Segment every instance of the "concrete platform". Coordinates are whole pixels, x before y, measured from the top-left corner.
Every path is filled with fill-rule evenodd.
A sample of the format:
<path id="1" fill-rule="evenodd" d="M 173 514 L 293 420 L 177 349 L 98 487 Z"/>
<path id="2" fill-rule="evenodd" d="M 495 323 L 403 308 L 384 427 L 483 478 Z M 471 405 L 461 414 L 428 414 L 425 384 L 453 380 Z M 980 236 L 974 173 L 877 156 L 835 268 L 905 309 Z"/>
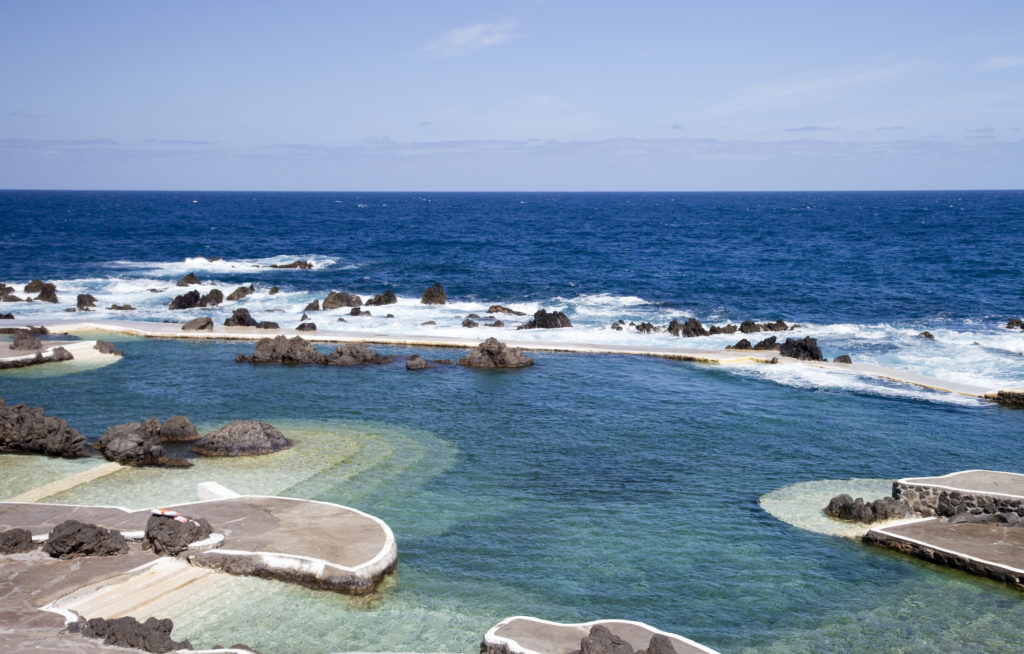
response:
<path id="1" fill-rule="evenodd" d="M 911 486 L 923 486 L 939 488 L 962 493 L 979 494 L 987 494 L 1024 499 L 1024 474 L 978 469 L 972 469 L 939 476 L 910 478 L 899 479 L 897 483 Z"/>
<path id="2" fill-rule="evenodd" d="M 631 646 L 634 651 L 647 649 L 652 635 L 661 634 L 670 639 L 677 654 L 718 654 L 714 650 L 682 636 L 665 632 L 640 622 L 620 620 L 601 620 L 584 623 L 569 624 L 553 622 L 525 616 L 516 616 L 502 620 L 485 634 L 481 647 L 481 654 L 567 654 L 580 649 L 580 641 L 589 634 L 591 628 L 600 623 Z"/>
<path id="3" fill-rule="evenodd" d="M 680 347 L 653 347 L 575 342 L 544 342 L 508 339 L 504 341 L 508 346 L 530 351 L 542 351 L 599 354 L 619 354 L 649 356 L 712 364 L 768 363 L 777 358 L 779 364 L 797 364 L 873 377 L 945 392 L 999 401 L 1001 390 L 960 383 L 878 365 L 857 363 L 849 364 L 804 361 L 780 356 L 776 351 L 709 350 Z M 53 331 L 77 332 L 103 330 L 151 338 L 196 339 L 229 339 L 249 341 L 279 335 L 290 337 L 298 335 L 309 341 L 338 343 L 353 342 L 372 344 L 435 347 L 474 348 L 487 336 L 452 337 L 417 335 L 400 335 L 366 332 L 321 330 L 309 332 L 292 329 L 259 329 L 252 327 L 227 327 L 215 324 L 212 331 L 182 331 L 180 323 L 162 323 L 142 321 L 115 320 L 75 321 L 47 321 L 46 326 Z"/>
<path id="4" fill-rule="evenodd" d="M 951 524 L 939 518 L 925 518 L 897 525 L 870 529 L 863 538 L 864 542 L 885 547 L 909 554 L 925 560 L 1002 581 L 1024 590 L 1024 528 L 1003 526 L 992 524 L 964 523 Z"/>
<path id="5" fill-rule="evenodd" d="M 893 485 L 893 497 L 906 501 L 914 511 L 923 516 L 949 516 L 962 511 L 991 514 L 1009 511 L 1013 512 L 1024 511 L 1024 475 L 1008 472 L 976 469 L 951 473 L 940 476 L 899 479 Z"/>
<path id="6" fill-rule="evenodd" d="M 12 350 L 7 343 L 0 343 L 0 369 L 6 369 L 24 367 L 54 362 L 50 360 L 56 348 L 62 347 L 70 353 L 76 361 L 105 358 L 118 358 L 113 354 L 104 354 L 94 348 L 97 341 L 92 340 L 59 341 L 49 340 L 44 342 L 43 347 L 39 350 Z M 41 355 L 43 360 L 37 360 L 37 355 Z"/>

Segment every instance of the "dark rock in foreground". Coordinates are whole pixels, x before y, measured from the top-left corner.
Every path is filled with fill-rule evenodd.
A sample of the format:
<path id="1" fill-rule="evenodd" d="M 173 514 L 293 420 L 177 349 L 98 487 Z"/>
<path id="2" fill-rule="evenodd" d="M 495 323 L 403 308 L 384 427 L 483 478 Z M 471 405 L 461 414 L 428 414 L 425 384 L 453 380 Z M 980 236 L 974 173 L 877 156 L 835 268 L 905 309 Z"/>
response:
<path id="1" fill-rule="evenodd" d="M 93 446 L 107 459 L 123 465 L 139 466 L 172 464 L 181 466 L 188 464 L 180 460 L 169 460 L 161 443 L 160 433 L 161 427 L 159 420 L 152 418 L 144 422 L 132 422 L 110 426 Z"/>
<path id="2" fill-rule="evenodd" d="M 243 308 L 233 310 L 232 316 L 225 320 L 224 325 L 227 326 L 233 326 L 254 327 L 258 325 L 258 322 L 252 317 L 247 309 Z"/>
<path id="3" fill-rule="evenodd" d="M 290 447 L 291 443 L 280 430 L 264 422 L 252 420 L 238 420 L 202 437 L 193 444 L 194 451 L 205 456 L 245 456 L 271 453 Z"/>
<path id="4" fill-rule="evenodd" d="M 41 454 L 70 458 L 87 457 L 90 453 L 87 439 L 69 426 L 67 422 L 61 418 L 45 416 L 42 407 L 31 409 L 23 404 L 8 407 L 0 397 L 0 452 L 7 453 L 17 452 Z"/>
<path id="5" fill-rule="evenodd" d="M 34 549 L 34 545 L 31 532 L 25 529 L 19 528 L 15 528 L 5 531 L 0 531 L 0 554 L 11 554 L 27 552 Z"/>
<path id="6" fill-rule="evenodd" d="M 377 294 L 372 298 L 366 301 L 366 306 L 383 306 L 397 303 L 397 298 L 393 292 L 389 289 L 382 294 Z"/>
<path id="7" fill-rule="evenodd" d="M 28 330 L 18 330 L 14 332 L 14 337 L 9 349 L 14 350 L 40 350 L 42 347 L 42 342 L 35 334 Z"/>
<path id="8" fill-rule="evenodd" d="M 996 396 L 996 401 L 1005 406 L 1024 409 L 1024 391 L 999 391 Z"/>
<path id="9" fill-rule="evenodd" d="M 202 317 L 198 317 L 188 321 L 182 327 L 182 331 L 213 331 L 214 325 L 212 318 L 204 316 Z"/>
<path id="10" fill-rule="evenodd" d="M 495 338 L 491 337 L 472 350 L 464 357 L 456 361 L 460 365 L 474 367 L 499 368 L 518 368 L 531 366 L 535 363 L 532 358 L 524 356 L 519 348 L 509 348 Z"/>
<path id="11" fill-rule="evenodd" d="M 209 537 L 213 530 L 206 518 L 190 519 L 180 516 L 158 515 L 154 514 L 149 517 L 146 526 L 142 543 L 143 549 L 152 549 L 158 555 L 168 555 L 175 556 L 186 549 L 189 544 Z"/>
<path id="12" fill-rule="evenodd" d="M 542 329 L 561 328 L 568 328 L 573 326 L 568 317 L 562 311 L 555 311 L 550 313 L 542 309 L 535 313 L 532 319 L 516 329 L 533 329 L 538 328 Z"/>
<path id="13" fill-rule="evenodd" d="M 446 294 L 444 289 L 440 283 L 435 282 L 435 284 L 424 291 L 421 298 L 421 304 L 446 304 Z"/>
<path id="14" fill-rule="evenodd" d="M 322 306 L 324 310 L 329 310 L 341 307 L 358 307 L 363 305 L 362 299 L 357 295 L 352 295 L 348 293 L 332 291 L 328 295 L 324 300 Z"/>
<path id="15" fill-rule="evenodd" d="M 317 327 L 315 323 L 309 322 L 303 322 L 296 327 L 297 330 L 302 331 L 316 331 Z"/>
<path id="16" fill-rule="evenodd" d="M 825 360 L 817 344 L 816 338 L 806 337 L 803 339 L 795 339 L 789 338 L 780 346 L 780 353 L 784 356 L 804 360 L 823 361 Z"/>
<path id="17" fill-rule="evenodd" d="M 896 519 L 914 515 L 913 511 L 905 500 L 898 500 L 892 497 L 886 497 L 867 503 L 861 498 L 854 499 L 849 495 L 844 493 L 833 497 L 825 509 L 825 513 L 831 517 L 846 521 L 862 523 L 866 524 L 879 521 Z"/>
<path id="18" fill-rule="evenodd" d="M 104 354 L 111 354 L 117 356 L 122 356 L 124 355 L 123 351 L 118 350 L 113 343 L 101 340 L 97 340 L 92 348 Z"/>
<path id="19" fill-rule="evenodd" d="M 54 284 L 50 283 L 44 283 L 36 299 L 36 300 L 51 303 L 56 303 L 59 301 L 56 293 L 56 288 Z"/>
<path id="20" fill-rule="evenodd" d="M 749 340 L 745 339 L 742 339 L 733 346 L 726 346 L 725 350 L 726 349 L 739 350 L 749 350 L 753 349 L 751 344 Z"/>
<path id="21" fill-rule="evenodd" d="M 431 368 L 431 364 L 417 354 L 413 354 L 406 359 L 406 370 L 421 370 Z"/>
<path id="22" fill-rule="evenodd" d="M 169 619 L 158 619 L 152 616 L 143 623 L 139 623 L 134 617 L 128 616 L 114 619 L 94 618 L 84 622 L 81 628 L 82 636 L 102 639 L 105 645 L 138 649 L 158 654 L 179 650 L 189 650 L 194 649 L 188 639 L 178 642 L 172 640 L 170 634 L 173 628 L 173 622 Z"/>
<path id="23" fill-rule="evenodd" d="M 193 423 L 188 417 L 181 415 L 177 415 L 170 418 L 161 425 L 158 433 L 159 439 L 163 442 L 187 442 L 197 439 L 199 435 Z"/>
<path id="24" fill-rule="evenodd" d="M 201 282 L 195 274 L 190 272 L 180 279 L 176 284 L 177 286 L 182 287 L 190 285 L 199 285 Z"/>
<path id="25" fill-rule="evenodd" d="M 760 341 L 753 346 L 753 350 L 760 351 L 775 350 L 779 349 L 776 336 L 771 336 Z"/>
<path id="26" fill-rule="evenodd" d="M 110 556 L 124 554 L 129 551 L 128 543 L 119 531 L 104 528 L 97 525 L 83 523 L 76 520 L 67 520 L 54 527 L 42 549 L 53 558 L 67 559 L 88 556 Z"/>

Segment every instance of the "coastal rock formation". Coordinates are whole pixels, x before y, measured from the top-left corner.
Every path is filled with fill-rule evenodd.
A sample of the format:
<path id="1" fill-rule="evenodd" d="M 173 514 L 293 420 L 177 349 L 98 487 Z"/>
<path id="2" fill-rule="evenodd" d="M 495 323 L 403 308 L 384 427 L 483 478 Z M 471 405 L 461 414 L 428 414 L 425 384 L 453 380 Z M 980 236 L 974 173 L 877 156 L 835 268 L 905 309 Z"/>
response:
<path id="1" fill-rule="evenodd" d="M 710 327 L 708 331 L 709 335 L 726 334 L 734 334 L 739 328 L 731 323 L 723 326 L 714 325 Z"/>
<path id="2" fill-rule="evenodd" d="M 182 327 L 182 331 L 213 331 L 214 325 L 212 318 L 204 316 L 202 317 L 198 317 L 188 321 Z"/>
<path id="3" fill-rule="evenodd" d="M 35 334 L 28 330 L 20 329 L 14 332 L 13 340 L 9 348 L 12 350 L 40 350 L 42 347 L 42 342 Z"/>
<path id="4" fill-rule="evenodd" d="M 935 340 L 935 339 L 934 335 L 927 331 L 923 331 L 918 334 L 918 337 L 923 338 L 927 340 Z"/>
<path id="5" fill-rule="evenodd" d="M 322 305 L 324 310 L 329 310 L 341 307 L 358 307 L 363 305 L 362 299 L 357 295 L 350 295 L 349 293 L 332 291 L 328 295 L 324 300 Z"/>
<path id="6" fill-rule="evenodd" d="M 526 313 L 514 310 L 508 307 L 500 305 L 492 305 L 488 308 L 487 312 L 492 314 L 495 313 L 501 313 L 518 316 L 523 316 L 527 315 Z"/>
<path id="7" fill-rule="evenodd" d="M 225 320 L 224 325 L 229 326 L 256 327 L 258 323 L 250 314 L 248 310 L 244 308 L 234 309 L 232 316 Z"/>
<path id="8" fill-rule="evenodd" d="M 419 355 L 413 354 L 408 357 L 405 364 L 407 370 L 420 370 L 427 369 L 432 367 L 429 362 L 428 362 Z"/>
<path id="9" fill-rule="evenodd" d="M 700 321 L 692 317 L 681 323 L 674 319 L 668 324 L 668 331 L 675 336 L 690 337 L 706 336 L 710 334 L 703 326 Z"/>
<path id="10" fill-rule="evenodd" d="M 36 299 L 36 300 L 51 303 L 58 303 L 58 299 L 55 285 L 51 283 L 44 283 Z"/>
<path id="11" fill-rule="evenodd" d="M 421 323 L 421 326 L 432 326 L 436 325 L 436 321 L 429 320 Z"/>
<path id="12" fill-rule="evenodd" d="M 291 443 L 280 430 L 264 422 L 252 420 L 237 420 L 199 439 L 193 445 L 193 451 L 205 456 L 245 456 L 271 453 L 290 447 Z"/>
<path id="13" fill-rule="evenodd" d="M 176 296 L 169 305 L 169 310 L 178 310 L 195 308 L 199 306 L 201 296 L 198 290 L 193 290 L 184 294 Z"/>
<path id="14" fill-rule="evenodd" d="M 113 343 L 101 340 L 97 340 L 92 348 L 103 354 L 109 354 L 117 356 L 122 356 L 124 355 L 123 351 L 118 350 Z"/>
<path id="15" fill-rule="evenodd" d="M 14 319 L 14 317 L 13 313 L 0 313 L 0 319 Z"/>
<path id="16" fill-rule="evenodd" d="M 35 279 L 30 282 L 23 287 L 24 292 L 29 293 L 39 293 L 42 289 L 44 282 L 39 279 Z"/>
<path id="17" fill-rule="evenodd" d="M 383 294 L 377 294 L 365 303 L 368 306 L 383 306 L 397 303 L 397 298 L 393 292 L 389 289 L 386 289 Z"/>
<path id="18" fill-rule="evenodd" d="M 761 331 L 761 326 L 749 320 L 744 320 L 739 327 L 739 331 L 745 334 L 756 333 Z"/>
<path id="19" fill-rule="evenodd" d="M 447 303 L 445 290 L 439 282 L 435 282 L 435 284 L 424 291 L 422 295 L 421 303 L 430 305 L 435 304 L 445 304 Z"/>
<path id="20" fill-rule="evenodd" d="M 848 355 L 841 355 L 833 358 L 833 363 L 852 364 L 852 358 Z"/>
<path id="21" fill-rule="evenodd" d="M 220 305 L 224 299 L 223 293 L 218 289 L 212 289 L 200 298 L 197 307 L 211 307 Z"/>
<path id="22" fill-rule="evenodd" d="M 90 294 L 79 294 L 76 299 L 76 308 L 80 311 L 85 311 L 95 307 L 97 302 L 95 297 Z"/>
<path id="23" fill-rule="evenodd" d="M 473 320 L 469 318 L 467 318 L 462 321 L 462 327 L 467 328 L 473 328 L 478 327 L 478 323 Z"/>
<path id="24" fill-rule="evenodd" d="M 777 343 L 777 336 L 771 336 L 760 341 L 753 346 L 753 350 L 763 351 L 772 350 L 778 350 L 780 346 Z"/>
<path id="25" fill-rule="evenodd" d="M 14 294 L 14 288 L 3 283 L 0 283 L 0 302 L 20 302 L 24 300 Z"/>
<path id="26" fill-rule="evenodd" d="M 745 339 L 742 339 L 733 346 L 726 346 L 725 350 L 726 349 L 739 350 L 749 350 L 753 349 L 751 344 L 749 340 Z"/>
<path id="27" fill-rule="evenodd" d="M 315 299 L 308 304 L 303 310 L 304 312 L 313 311 L 320 311 L 320 304 L 319 299 Z"/>
<path id="28" fill-rule="evenodd" d="M 542 309 L 535 313 L 532 319 L 516 329 L 532 329 L 537 328 L 544 329 L 572 327 L 572 323 L 566 315 L 560 311 L 555 311 L 550 313 Z"/>
<path id="29" fill-rule="evenodd" d="M 317 327 L 315 323 L 309 322 L 303 322 L 296 327 L 297 330 L 302 331 L 316 331 Z"/>
<path id="30" fill-rule="evenodd" d="M 69 426 L 65 420 L 55 417 L 46 417 L 41 407 L 30 409 L 23 404 L 8 407 L 0 397 L 0 453 L 16 452 L 41 454 L 70 458 L 87 457 L 90 453 L 87 439 Z"/>
<path id="31" fill-rule="evenodd" d="M 797 339 L 787 338 L 786 342 L 781 345 L 780 352 L 783 356 L 804 360 L 821 361 L 825 360 L 817 344 L 816 338 L 806 337 L 803 339 Z"/>
<path id="32" fill-rule="evenodd" d="M 83 636 L 102 639 L 104 644 L 117 647 L 138 649 L 153 653 L 162 654 L 168 652 L 193 649 L 189 640 L 173 641 L 170 635 L 174 623 L 169 619 L 148 618 L 144 623 L 139 623 L 136 618 L 129 616 L 111 619 L 97 618 L 82 620 L 79 628 Z"/>
<path id="33" fill-rule="evenodd" d="M 279 287 L 275 286 L 273 286 L 269 289 L 268 294 L 271 295 L 275 295 L 280 292 L 279 291 Z"/>
<path id="34" fill-rule="evenodd" d="M 199 285 L 201 282 L 195 274 L 190 272 L 180 279 L 176 284 L 177 286 L 182 287 L 190 285 Z"/>
<path id="35" fill-rule="evenodd" d="M 193 423 L 188 417 L 181 415 L 177 415 L 171 417 L 161 425 L 158 433 L 159 439 L 163 442 L 189 442 L 197 439 L 199 435 Z"/>
<path id="36" fill-rule="evenodd" d="M 31 532 L 25 529 L 19 528 L 15 528 L 5 531 L 0 531 L 0 554 L 11 554 L 27 552 L 34 549 L 34 545 Z"/>
<path id="37" fill-rule="evenodd" d="M 227 296 L 227 301 L 235 301 L 240 300 L 252 294 L 255 290 L 253 285 L 249 285 L 248 287 L 242 286 L 235 289 L 232 293 Z"/>
<path id="38" fill-rule="evenodd" d="M 256 324 L 256 329 L 279 329 L 280 327 L 277 322 L 269 321 L 261 321 Z"/>
<path id="39" fill-rule="evenodd" d="M 359 343 L 341 345 L 333 352 L 327 355 L 327 364 L 332 365 L 345 366 L 363 364 L 372 364 L 379 365 L 392 361 L 391 357 L 381 355 L 364 344 Z"/>
<path id="40" fill-rule="evenodd" d="M 635 328 L 637 332 L 644 333 L 654 333 L 659 330 L 651 323 L 649 322 L 643 322 L 636 325 Z"/>
<path id="41" fill-rule="evenodd" d="M 996 395 L 996 401 L 1002 405 L 1017 408 L 1024 408 L 1024 391 L 1018 391 L 1000 390 Z"/>
<path id="42" fill-rule="evenodd" d="M 132 422 L 110 426 L 93 446 L 107 459 L 123 465 L 139 466 L 172 464 L 178 466 L 189 465 L 184 460 L 169 460 L 161 443 L 160 434 L 161 424 L 155 417 L 143 422 Z"/>
<path id="43" fill-rule="evenodd" d="M 281 334 L 272 339 L 268 338 L 260 339 L 251 355 L 238 354 L 235 358 L 237 362 L 298 364 L 311 363 L 324 364 L 326 360 L 326 355 L 319 351 L 309 342 L 298 336 L 289 339 Z"/>
<path id="44" fill-rule="evenodd" d="M 269 267 L 280 269 L 299 269 L 308 270 L 313 268 L 314 265 L 304 260 L 297 260 L 287 264 L 273 264 Z"/>
<path id="45" fill-rule="evenodd" d="M 129 551 L 128 543 L 119 531 L 104 528 L 94 524 L 83 523 L 76 520 L 67 520 L 54 527 L 42 549 L 53 558 L 68 559 L 89 556 L 110 556 L 124 554 Z"/>
<path id="46" fill-rule="evenodd" d="M 363 310 L 357 307 L 353 307 L 349 313 L 350 316 L 371 316 L 371 312 L 367 310 Z"/>
<path id="47" fill-rule="evenodd" d="M 786 331 L 790 329 L 789 325 L 782 319 L 779 319 L 773 323 L 765 323 L 761 325 L 763 331 Z"/>
<path id="48" fill-rule="evenodd" d="M 831 517 L 841 520 L 867 524 L 880 521 L 901 518 L 914 515 L 914 511 L 907 502 L 890 497 L 884 497 L 874 501 L 866 503 L 862 498 L 853 498 L 849 495 L 844 493 L 833 497 L 825 509 L 825 513 Z"/>
<path id="49" fill-rule="evenodd" d="M 472 350 L 464 357 L 456 361 L 460 365 L 474 367 L 499 368 L 516 368 L 532 366 L 534 362 L 532 358 L 523 355 L 519 348 L 509 348 L 495 338 L 491 337 Z"/>
<path id="50" fill-rule="evenodd" d="M 602 625 L 594 625 L 588 635 L 581 640 L 580 647 L 577 654 L 634 654 L 631 645 Z M 647 648 L 636 651 L 635 654 L 678 654 L 669 637 L 661 634 L 652 634 Z"/>
<path id="51" fill-rule="evenodd" d="M 171 515 L 153 514 L 148 518 L 142 543 L 143 549 L 152 549 L 155 554 L 176 556 L 187 548 L 189 544 L 209 537 L 213 530 L 206 518 L 191 519 L 177 515 Z"/>
<path id="52" fill-rule="evenodd" d="M 484 325 L 487 327 L 504 327 L 505 325 L 503 321 L 501 320 L 495 320 L 494 322 Z"/>
<path id="53" fill-rule="evenodd" d="M 110 310 L 128 311 L 136 309 L 132 305 L 128 304 L 121 305 L 113 304 L 107 308 Z"/>
<path id="54" fill-rule="evenodd" d="M 1024 330 L 1024 321 L 1020 318 L 1016 318 L 1009 320 L 1006 326 L 1007 329 L 1019 329 Z"/>

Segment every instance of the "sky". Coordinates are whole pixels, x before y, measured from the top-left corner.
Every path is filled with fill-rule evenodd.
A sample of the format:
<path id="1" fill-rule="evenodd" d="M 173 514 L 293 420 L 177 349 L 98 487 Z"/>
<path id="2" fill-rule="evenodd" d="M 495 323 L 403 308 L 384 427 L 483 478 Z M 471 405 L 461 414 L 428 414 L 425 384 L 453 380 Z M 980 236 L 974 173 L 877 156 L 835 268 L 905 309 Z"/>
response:
<path id="1" fill-rule="evenodd" d="M 1024 3 L 1018 0 L 899 2 L 730 2 L 565 0 L 202 2 L 0 0 L 0 188 L 53 189 L 414 191 L 671 191 L 989 189 L 1024 188 Z"/>

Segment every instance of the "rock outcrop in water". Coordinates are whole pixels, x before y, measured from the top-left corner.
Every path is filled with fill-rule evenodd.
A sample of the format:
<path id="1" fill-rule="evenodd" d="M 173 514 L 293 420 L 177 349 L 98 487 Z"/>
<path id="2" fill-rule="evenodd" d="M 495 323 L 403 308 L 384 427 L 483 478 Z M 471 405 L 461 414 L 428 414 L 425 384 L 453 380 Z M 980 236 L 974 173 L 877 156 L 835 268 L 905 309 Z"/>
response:
<path id="1" fill-rule="evenodd" d="M 848 364 L 852 364 L 852 358 L 848 355 L 839 355 L 833 359 L 833 363 Z"/>
<path id="2" fill-rule="evenodd" d="M 14 350 L 38 350 L 42 349 L 42 343 L 38 336 L 29 330 L 25 329 L 15 330 L 13 339 L 9 349 Z"/>
<path id="3" fill-rule="evenodd" d="M 726 349 L 737 350 L 753 350 L 752 346 L 749 340 L 744 338 L 739 341 L 734 345 L 730 346 L 726 346 L 725 350 Z"/>
<path id="4" fill-rule="evenodd" d="M 76 308 L 80 311 L 87 311 L 96 306 L 97 299 L 90 294 L 79 294 L 76 299 Z"/>
<path id="5" fill-rule="evenodd" d="M 1020 318 L 1014 318 L 1009 320 L 1006 326 L 1007 329 L 1017 329 L 1024 330 L 1024 321 Z"/>
<path id="6" fill-rule="evenodd" d="M 854 499 L 849 495 L 844 493 L 833 497 L 825 509 L 825 513 L 831 517 L 842 520 L 867 524 L 880 521 L 889 520 L 911 516 L 916 514 L 905 500 L 898 500 L 892 497 L 886 497 L 870 502 L 866 502 L 861 498 Z"/>
<path id="7" fill-rule="evenodd" d="M 212 318 L 204 316 L 195 318 L 183 324 L 182 329 L 184 331 L 213 331 L 214 327 Z"/>
<path id="8" fill-rule="evenodd" d="M 44 282 L 39 279 L 35 279 L 26 284 L 23 288 L 24 293 L 39 293 L 43 286 Z"/>
<path id="9" fill-rule="evenodd" d="M 250 314 L 248 310 L 244 308 L 234 309 L 232 316 L 225 320 L 224 325 L 229 326 L 256 327 L 259 323 Z"/>
<path id="10" fill-rule="evenodd" d="M 199 290 L 193 290 L 181 295 L 176 296 L 169 305 L 169 310 L 179 310 L 205 307 L 218 306 L 224 299 L 223 293 L 217 289 L 213 289 L 204 295 L 200 295 Z"/>
<path id="11" fill-rule="evenodd" d="M 463 357 L 456 362 L 460 365 L 474 367 L 497 368 L 518 368 L 532 366 L 534 362 L 532 358 L 522 355 L 522 351 L 517 348 L 510 348 L 491 336 Z"/>
<path id="12" fill-rule="evenodd" d="M 408 357 L 405 364 L 407 370 L 421 370 L 431 368 L 431 364 L 424 359 L 420 355 L 414 354 Z"/>
<path id="13" fill-rule="evenodd" d="M 531 320 L 516 329 L 542 329 L 565 328 L 573 327 L 568 317 L 561 311 L 548 312 L 542 309 L 535 313 Z"/>
<path id="14" fill-rule="evenodd" d="M 267 423 L 253 420 L 238 420 L 198 439 L 192 446 L 193 451 L 205 456 L 243 456 L 267 454 L 291 447 L 291 443 L 280 430 Z"/>
<path id="15" fill-rule="evenodd" d="M 330 353 L 324 353 L 318 350 L 309 342 L 298 336 L 289 339 L 282 334 L 272 339 L 260 339 L 251 355 L 237 354 L 235 362 L 299 364 L 311 364 L 344 366 L 362 364 L 382 364 L 392 361 L 390 357 L 383 356 L 363 344 L 343 344 Z"/>
<path id="16" fill-rule="evenodd" d="M 313 268 L 313 264 L 304 260 L 297 260 L 287 264 L 273 264 L 269 267 L 280 269 L 299 269 L 308 270 Z"/>
<path id="17" fill-rule="evenodd" d="M 67 422 L 61 418 L 44 415 L 44 410 L 40 407 L 30 409 L 23 404 L 8 407 L 0 397 L 0 453 L 29 453 L 70 458 L 85 457 L 91 455 L 87 439 L 69 426 Z"/>
<path id="18" fill-rule="evenodd" d="M 487 313 L 491 314 L 496 313 L 501 313 L 511 315 L 519 316 L 523 316 L 527 315 L 526 313 L 519 311 L 514 310 L 508 307 L 501 305 L 492 305 L 488 308 Z"/>
<path id="19" fill-rule="evenodd" d="M 37 301 L 52 303 L 58 303 L 58 298 L 55 285 L 51 283 L 44 283 L 41 288 L 39 294 L 36 298 Z"/>
<path id="20" fill-rule="evenodd" d="M 358 295 L 354 295 L 344 292 L 331 291 L 322 303 L 323 310 L 329 310 L 341 307 L 359 307 L 363 305 L 362 299 Z"/>
<path id="21" fill-rule="evenodd" d="M 997 392 L 996 397 L 997 402 L 1005 406 L 1024 409 L 1024 391 L 1001 390 Z"/>
<path id="22" fill-rule="evenodd" d="M 825 360 L 817 344 L 816 338 L 806 337 L 803 339 L 795 339 L 789 338 L 780 347 L 780 352 L 782 356 L 804 360 L 821 361 Z"/>
<path id="23" fill-rule="evenodd" d="M 235 301 L 240 300 L 250 295 L 255 292 L 254 286 L 251 284 L 248 286 L 241 286 L 237 288 L 225 298 L 229 301 Z"/>
<path id="24" fill-rule="evenodd" d="M 93 346 L 94 349 L 103 354 L 108 354 L 116 356 L 122 356 L 124 355 L 123 351 L 118 350 L 114 344 L 110 342 L 101 340 L 97 340 Z"/>
<path id="25" fill-rule="evenodd" d="M 132 422 L 110 426 L 94 445 L 95 449 L 107 459 L 123 465 L 137 466 L 160 465 L 168 465 L 182 467 L 189 465 L 186 460 L 167 457 L 161 441 L 161 424 L 155 417 L 143 422 Z"/>
<path id="26" fill-rule="evenodd" d="M 151 617 L 141 624 L 135 617 L 127 616 L 113 619 L 93 618 L 86 621 L 82 619 L 77 628 L 84 637 L 103 639 L 103 644 L 115 647 L 140 649 L 149 652 L 159 654 L 173 651 L 194 649 L 189 640 L 175 641 L 170 636 L 174 623 L 169 619 L 159 619 Z"/>
<path id="27" fill-rule="evenodd" d="M 777 343 L 777 336 L 771 336 L 760 341 L 753 346 L 753 350 L 759 351 L 778 350 L 781 348 Z"/>
<path id="28" fill-rule="evenodd" d="M 383 306 L 397 303 L 397 298 L 393 292 L 389 289 L 386 289 L 383 294 L 377 294 L 372 298 L 366 301 L 366 306 Z"/>
<path id="29" fill-rule="evenodd" d="M 83 523 L 76 520 L 67 520 L 54 527 L 42 549 L 53 558 L 68 559 L 89 556 L 110 556 L 128 553 L 129 549 L 127 542 L 120 532 L 92 524 Z"/>
<path id="30" fill-rule="evenodd" d="M 439 282 L 435 282 L 435 284 L 424 291 L 421 298 L 421 303 L 430 305 L 435 304 L 446 304 L 447 302 L 445 290 Z"/>
<path id="31" fill-rule="evenodd" d="M 187 548 L 189 544 L 209 537 L 213 530 L 209 522 L 204 518 L 193 519 L 178 515 L 153 514 L 148 518 L 142 543 L 143 549 L 152 549 L 155 554 L 176 556 Z"/>
<path id="32" fill-rule="evenodd" d="M 190 272 L 181 278 L 176 284 L 177 286 L 182 287 L 190 285 L 197 285 L 202 284 L 198 278 L 195 274 Z"/>

